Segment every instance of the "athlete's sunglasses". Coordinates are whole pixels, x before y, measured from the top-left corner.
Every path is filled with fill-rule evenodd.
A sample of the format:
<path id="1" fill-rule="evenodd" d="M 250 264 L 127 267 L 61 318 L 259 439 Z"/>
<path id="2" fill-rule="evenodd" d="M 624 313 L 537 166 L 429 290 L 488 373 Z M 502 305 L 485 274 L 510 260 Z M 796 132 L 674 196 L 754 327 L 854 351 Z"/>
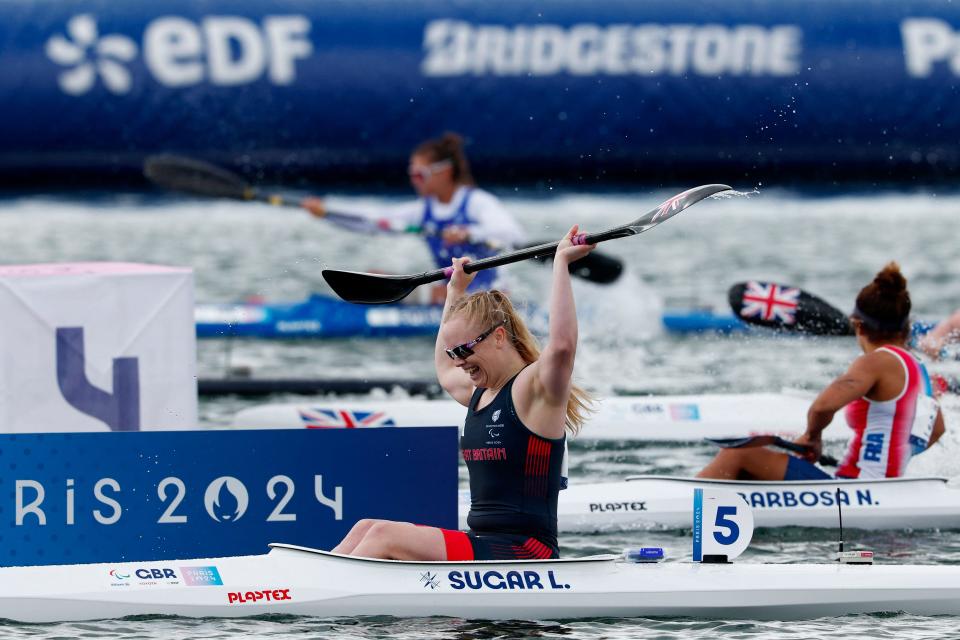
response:
<path id="1" fill-rule="evenodd" d="M 447 355 L 452 359 L 459 359 L 464 360 L 474 354 L 473 348 L 491 334 L 497 328 L 504 325 L 506 323 L 501 321 L 485 331 L 473 340 L 453 347 L 445 350 Z"/>
<path id="2" fill-rule="evenodd" d="M 431 178 L 435 174 L 452 166 L 451 160 L 443 160 L 423 166 L 412 166 L 408 167 L 408 176 L 413 180 L 425 182 Z"/>

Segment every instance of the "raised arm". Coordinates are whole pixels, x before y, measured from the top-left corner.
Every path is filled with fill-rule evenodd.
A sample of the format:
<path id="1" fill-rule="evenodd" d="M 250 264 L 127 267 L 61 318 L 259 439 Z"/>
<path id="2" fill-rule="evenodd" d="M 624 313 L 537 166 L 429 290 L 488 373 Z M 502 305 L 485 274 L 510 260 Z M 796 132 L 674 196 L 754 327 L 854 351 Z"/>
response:
<path id="1" fill-rule="evenodd" d="M 462 405 L 467 406 L 474 391 L 474 387 L 468 375 L 461 369 L 455 366 L 454 362 L 446 353 L 447 346 L 444 340 L 444 324 L 449 318 L 449 312 L 452 306 L 466 295 L 466 288 L 474 278 L 474 274 L 465 274 L 462 266 L 469 262 L 469 258 L 453 258 L 454 272 L 447 286 L 447 293 L 440 327 L 438 331 L 435 347 L 435 367 L 438 381 L 442 388 L 453 398 Z"/>
<path id="2" fill-rule="evenodd" d="M 571 238 L 580 232 L 575 224 L 559 244 L 553 264 L 553 277 L 549 309 L 549 333 L 547 343 L 539 358 L 532 366 L 534 400 L 538 400 L 551 407 L 565 407 L 570 391 L 578 338 L 578 325 L 569 269 L 569 264 L 589 253 L 596 245 L 572 245 Z M 545 436 L 554 437 L 562 436 L 562 432 Z"/>

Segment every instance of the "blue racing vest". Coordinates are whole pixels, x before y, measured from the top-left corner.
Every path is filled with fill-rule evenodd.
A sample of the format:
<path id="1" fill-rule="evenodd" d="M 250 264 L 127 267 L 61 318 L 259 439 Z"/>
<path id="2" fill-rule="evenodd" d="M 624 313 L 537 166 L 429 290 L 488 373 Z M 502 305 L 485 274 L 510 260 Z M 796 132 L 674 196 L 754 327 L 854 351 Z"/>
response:
<path id="1" fill-rule="evenodd" d="M 452 258 L 468 256 L 475 260 L 485 258 L 496 254 L 497 252 L 484 244 L 472 243 L 466 243 L 454 245 L 445 245 L 441 236 L 444 229 L 451 226 L 466 226 L 474 223 L 468 215 L 467 210 L 472 191 L 468 189 L 459 207 L 452 218 L 442 221 L 438 220 L 433 216 L 430 199 L 425 199 L 425 204 L 421 227 L 425 233 L 425 239 L 433 255 L 437 268 L 444 268 L 450 266 Z M 468 290 L 483 290 L 491 288 L 496 278 L 496 268 L 478 271 Z"/>

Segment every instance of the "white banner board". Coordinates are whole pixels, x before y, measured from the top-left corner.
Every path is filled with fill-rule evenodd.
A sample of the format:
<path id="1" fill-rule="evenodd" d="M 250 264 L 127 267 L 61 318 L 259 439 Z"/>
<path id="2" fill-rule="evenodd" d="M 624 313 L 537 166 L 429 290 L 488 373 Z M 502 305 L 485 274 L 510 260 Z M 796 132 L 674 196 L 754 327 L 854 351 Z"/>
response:
<path id="1" fill-rule="evenodd" d="M 124 431 L 196 428 L 197 417 L 196 370 L 196 342 L 193 315 L 193 277 L 191 269 L 128 263 L 72 263 L 0 266 L 0 390 L 0 432 Z"/>

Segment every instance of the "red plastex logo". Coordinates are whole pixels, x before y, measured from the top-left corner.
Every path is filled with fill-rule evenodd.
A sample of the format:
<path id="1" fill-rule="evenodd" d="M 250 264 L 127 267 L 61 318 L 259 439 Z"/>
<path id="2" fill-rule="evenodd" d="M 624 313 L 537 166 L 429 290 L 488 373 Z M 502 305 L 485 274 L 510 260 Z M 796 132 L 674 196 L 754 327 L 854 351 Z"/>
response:
<path id="1" fill-rule="evenodd" d="M 232 604 L 237 603 L 252 603 L 262 601 L 275 601 L 292 600 L 289 587 L 286 589 L 270 589 L 259 591 L 235 592 L 228 592 L 228 603 Z"/>

